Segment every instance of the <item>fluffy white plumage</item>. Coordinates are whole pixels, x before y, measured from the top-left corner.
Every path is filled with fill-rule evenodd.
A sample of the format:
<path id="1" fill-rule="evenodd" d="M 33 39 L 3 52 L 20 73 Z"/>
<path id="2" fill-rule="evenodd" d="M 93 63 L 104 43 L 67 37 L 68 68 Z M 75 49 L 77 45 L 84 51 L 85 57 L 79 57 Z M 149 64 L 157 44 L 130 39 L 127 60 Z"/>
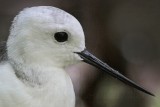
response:
<path id="1" fill-rule="evenodd" d="M 0 107 L 74 107 L 75 103 L 75 97 L 71 79 L 65 71 L 65 67 L 77 63 L 82 59 L 77 55 L 73 52 L 79 52 L 85 49 L 85 45 L 84 34 L 82 28 L 80 24 L 73 16 L 69 14 L 64 11 L 54 7 L 46 6 L 39 6 L 35 7 L 27 8 L 22 11 L 16 16 L 14 20 L 11 28 L 10 35 L 7 42 L 7 50 L 8 60 L 0 64 Z M 54 35 L 57 32 L 67 32 L 68 36 L 68 41 L 60 43 L 55 40 Z"/>

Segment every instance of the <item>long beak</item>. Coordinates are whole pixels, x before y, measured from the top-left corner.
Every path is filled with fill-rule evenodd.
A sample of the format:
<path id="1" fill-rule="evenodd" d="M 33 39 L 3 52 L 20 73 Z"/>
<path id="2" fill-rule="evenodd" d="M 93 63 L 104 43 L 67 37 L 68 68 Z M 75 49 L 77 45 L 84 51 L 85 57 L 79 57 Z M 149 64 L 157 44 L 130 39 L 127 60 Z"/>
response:
<path id="1" fill-rule="evenodd" d="M 74 52 L 77 53 L 83 60 L 83 61 L 89 64 L 94 66 L 99 69 L 105 72 L 106 73 L 107 73 L 121 81 L 126 84 L 132 87 L 136 88 L 136 89 L 141 91 L 152 96 L 156 96 L 155 95 L 141 87 L 134 82 L 129 79 L 120 73 L 116 70 L 115 70 L 105 63 L 103 62 L 99 59 L 94 56 L 85 49 L 84 51 L 80 52 Z"/>

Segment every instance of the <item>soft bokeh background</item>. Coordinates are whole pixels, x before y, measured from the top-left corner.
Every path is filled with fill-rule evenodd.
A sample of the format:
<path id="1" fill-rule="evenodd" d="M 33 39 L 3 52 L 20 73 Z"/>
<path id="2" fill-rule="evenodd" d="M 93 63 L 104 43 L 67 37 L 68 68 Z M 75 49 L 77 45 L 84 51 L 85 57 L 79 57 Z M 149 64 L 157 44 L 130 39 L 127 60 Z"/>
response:
<path id="1" fill-rule="evenodd" d="M 0 0 L 0 41 L 6 41 L 9 34 L 9 28 L 14 17 L 18 12 L 24 8 L 33 6 L 46 5 L 54 6 L 62 9 L 72 14 L 79 20 L 83 27 L 85 33 L 86 39 L 86 47 L 94 54 L 101 59 L 106 62 L 110 65 L 148 90 L 155 93 L 156 97 L 149 96 L 127 86 L 115 79 L 86 64 L 82 63 L 73 67 L 69 68 L 68 71 L 72 78 L 74 84 L 77 100 L 76 107 L 160 107 L 160 0 L 78 0 L 80 1 L 72 0 Z"/>

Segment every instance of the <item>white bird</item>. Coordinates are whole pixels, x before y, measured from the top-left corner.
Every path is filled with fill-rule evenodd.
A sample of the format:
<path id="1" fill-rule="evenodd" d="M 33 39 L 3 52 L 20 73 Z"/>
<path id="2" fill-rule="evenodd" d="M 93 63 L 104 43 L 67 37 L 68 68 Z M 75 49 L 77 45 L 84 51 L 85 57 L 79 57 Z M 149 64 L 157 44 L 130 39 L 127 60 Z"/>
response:
<path id="1" fill-rule="evenodd" d="M 75 107 L 75 96 L 73 86 L 70 78 L 68 74 L 66 73 L 65 68 L 73 64 L 75 64 L 83 60 L 84 61 L 104 71 L 117 78 L 125 83 L 142 91 L 148 94 L 154 95 L 140 87 L 130 80 L 125 77 L 117 71 L 113 69 L 106 64 L 101 61 L 88 52 L 85 48 L 85 42 L 83 29 L 77 19 L 63 10 L 54 7 L 48 6 L 40 6 L 36 7 L 27 8 L 20 12 L 14 19 L 13 23 L 11 27 L 10 34 L 7 43 L 7 54 L 8 60 L 0 63 L 0 107 Z"/>

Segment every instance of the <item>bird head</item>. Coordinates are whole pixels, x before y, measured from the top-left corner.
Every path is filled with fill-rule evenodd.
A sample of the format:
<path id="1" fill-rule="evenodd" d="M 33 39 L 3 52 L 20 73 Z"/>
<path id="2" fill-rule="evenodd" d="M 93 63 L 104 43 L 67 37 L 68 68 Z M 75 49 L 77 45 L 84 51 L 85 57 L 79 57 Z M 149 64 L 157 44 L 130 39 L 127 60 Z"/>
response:
<path id="1" fill-rule="evenodd" d="M 37 64 L 50 65 L 60 67 L 65 67 L 75 63 L 81 60 L 81 58 L 76 54 L 73 52 L 79 52 L 84 50 L 85 48 L 85 42 L 83 30 L 78 20 L 71 15 L 64 11 L 60 9 L 54 7 L 46 6 L 37 6 L 39 7 L 35 7 L 27 8 L 20 12 L 14 19 L 11 29 L 9 38 L 7 44 L 8 57 L 11 62 L 17 63 L 22 64 L 20 63 L 31 64 Z"/>
<path id="2" fill-rule="evenodd" d="M 54 7 L 46 6 L 37 6 L 39 7 L 35 7 L 27 8 L 22 11 L 16 16 L 14 20 L 11 28 L 10 35 L 7 42 L 7 52 L 9 61 L 13 66 L 17 65 L 16 66 L 20 67 L 23 65 L 30 66 L 34 66 L 36 65 L 46 67 L 50 66 L 59 67 L 63 68 L 72 64 L 74 64 L 82 60 L 83 58 L 83 61 L 94 66 L 116 78 L 128 85 L 129 85 L 137 89 L 150 95 L 154 95 L 141 87 L 135 83 L 112 68 L 111 67 L 94 56 L 85 49 L 85 42 L 83 29 L 77 19 L 73 17 L 73 16 L 62 10 Z"/>

